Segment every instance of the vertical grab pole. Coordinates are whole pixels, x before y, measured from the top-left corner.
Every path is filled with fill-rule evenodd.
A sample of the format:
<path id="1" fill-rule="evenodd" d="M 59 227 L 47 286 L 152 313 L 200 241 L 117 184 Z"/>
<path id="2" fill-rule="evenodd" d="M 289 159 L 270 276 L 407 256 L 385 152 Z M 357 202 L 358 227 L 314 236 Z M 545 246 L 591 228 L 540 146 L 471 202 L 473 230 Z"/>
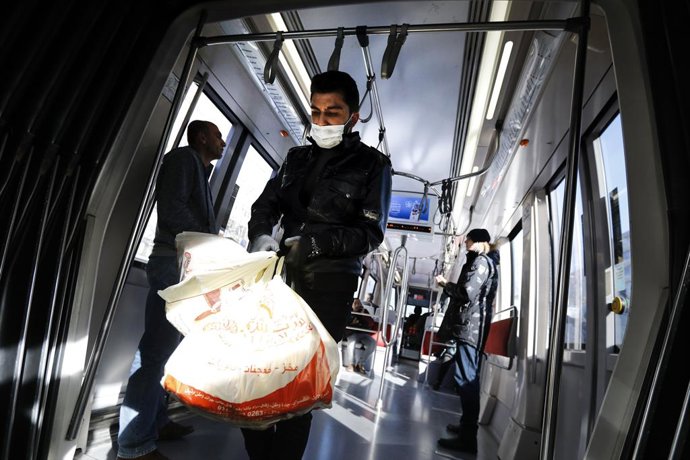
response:
<path id="1" fill-rule="evenodd" d="M 442 290 L 436 290 L 437 294 L 436 303 L 434 304 L 431 298 L 433 297 L 433 291 L 431 291 L 430 298 L 430 308 L 432 308 L 432 316 L 431 314 L 432 322 L 430 332 L 428 358 L 426 361 L 426 366 L 424 384 L 428 386 L 428 381 L 429 367 L 431 362 L 431 358 L 433 353 L 434 337 L 434 329 L 436 324 L 436 320 L 438 313 L 438 308 L 433 309 L 433 305 L 439 305 L 439 301 L 441 297 Z M 423 335 L 422 347 L 422 351 L 426 340 L 426 329 Z"/>
<path id="2" fill-rule="evenodd" d="M 155 182 L 158 175 L 166 144 L 172 130 L 173 122 L 180 108 L 186 85 L 192 70 L 198 48 L 194 40 L 190 40 L 190 47 L 164 128 L 163 135 L 159 144 L 151 175 L 148 182 L 143 203 L 139 210 L 135 226 L 119 268 L 116 281 L 97 337 L 92 351 L 89 358 L 80 390 L 65 438 L 68 442 L 76 439 L 86 407 L 88 398 L 92 389 L 96 373 L 114 317 L 115 309 L 124 285 L 129 266 L 136 250 L 136 246 L 146 225 L 146 210 L 151 208 L 154 198 Z M 194 37 L 199 37 L 205 23 L 206 13 L 202 12 Z"/>
<path id="3" fill-rule="evenodd" d="M 578 41 L 575 62 L 569 130 L 569 151 L 566 164 L 567 171 L 563 219 L 561 229 L 557 285 L 557 294 L 551 327 L 544 411 L 542 427 L 540 459 L 547 460 L 554 458 L 556 430 L 562 361 L 566 310 L 568 301 L 569 277 L 572 249 L 578 165 L 580 152 L 581 120 L 582 116 L 583 92 L 589 23 L 590 5 L 589 0 L 582 0 L 581 5 L 581 16 L 577 23 Z"/>
<path id="4" fill-rule="evenodd" d="M 405 247 L 407 236 L 403 235 L 401 239 L 401 246 L 396 249 L 391 259 L 389 270 L 386 283 L 382 308 L 383 312 L 381 320 L 381 337 L 385 347 L 383 370 L 381 374 L 381 380 L 379 388 L 377 403 L 377 410 L 383 406 L 382 397 L 385 381 L 385 375 L 387 371 L 391 345 L 395 336 L 397 336 L 397 329 L 399 326 L 402 309 L 403 293 L 407 291 L 408 271 L 407 263 L 408 261 L 408 253 Z M 388 306 L 391 293 L 393 287 L 394 275 L 397 264 L 397 257 L 404 252 L 404 260 L 402 281 L 401 288 L 401 295 L 396 306 L 396 320 L 388 335 Z"/>

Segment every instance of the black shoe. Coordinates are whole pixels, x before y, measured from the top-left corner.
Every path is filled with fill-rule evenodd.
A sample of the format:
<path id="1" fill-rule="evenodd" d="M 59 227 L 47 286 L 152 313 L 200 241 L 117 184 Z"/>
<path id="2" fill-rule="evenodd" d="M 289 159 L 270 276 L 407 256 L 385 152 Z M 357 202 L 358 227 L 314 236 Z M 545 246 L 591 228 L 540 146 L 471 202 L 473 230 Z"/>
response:
<path id="1" fill-rule="evenodd" d="M 476 438 L 468 438 L 462 439 L 459 437 L 454 437 L 452 438 L 442 438 L 437 441 L 439 446 L 450 450 L 456 451 L 477 454 L 477 443 Z"/>
<path id="2" fill-rule="evenodd" d="M 451 433 L 458 434 L 460 430 L 460 425 L 458 424 L 449 424 L 446 426 L 446 430 Z"/>
<path id="3" fill-rule="evenodd" d="M 172 421 L 170 421 L 160 429 L 158 435 L 158 440 L 163 441 L 168 441 L 181 439 L 194 431 L 194 427 L 189 425 L 182 425 Z"/>

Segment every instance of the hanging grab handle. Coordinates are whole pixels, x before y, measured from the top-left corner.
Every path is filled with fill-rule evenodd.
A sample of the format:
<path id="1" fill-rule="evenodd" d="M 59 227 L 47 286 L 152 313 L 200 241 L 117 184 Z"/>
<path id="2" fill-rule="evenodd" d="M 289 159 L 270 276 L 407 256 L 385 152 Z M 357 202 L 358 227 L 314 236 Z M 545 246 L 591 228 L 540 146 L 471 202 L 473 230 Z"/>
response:
<path id="1" fill-rule="evenodd" d="M 367 79 L 366 90 L 360 102 L 359 107 L 360 110 L 366 99 L 369 95 L 370 113 L 365 117 L 360 117 L 360 123 L 366 123 L 370 121 L 372 117 L 374 109 L 373 104 L 371 91 L 375 81 L 375 74 L 367 69 Z M 358 26 L 356 29 L 356 34 L 360 47 L 364 49 L 368 48 L 369 44 L 369 39 L 367 33 L 367 26 Z"/>
<path id="2" fill-rule="evenodd" d="M 407 37 L 409 24 L 402 24 L 399 34 L 397 25 L 391 25 L 388 43 L 383 55 L 381 67 L 381 77 L 386 80 L 392 76 L 400 51 Z"/>
<path id="3" fill-rule="evenodd" d="M 371 75 L 371 76 L 367 76 L 367 80 L 366 89 L 365 93 L 362 98 L 359 105 L 359 109 L 361 110 L 362 105 L 367 97 L 369 95 L 369 100 L 370 110 L 369 114 L 365 117 L 360 117 L 360 123 L 366 123 L 370 121 L 372 117 L 373 113 L 373 102 L 372 100 L 371 89 L 376 76 Z"/>
<path id="4" fill-rule="evenodd" d="M 274 80 L 275 80 L 277 63 L 279 59 L 279 54 L 282 48 L 282 45 L 284 40 L 282 32 L 276 32 L 276 38 L 273 49 L 268 59 L 264 69 L 264 82 L 268 84 L 273 84 Z"/>
<path id="5" fill-rule="evenodd" d="M 339 64 L 341 52 L 344 40 L 344 28 L 340 26 L 337 30 L 337 35 L 333 52 L 329 60 L 327 68 L 328 71 L 335 71 L 339 70 Z"/>

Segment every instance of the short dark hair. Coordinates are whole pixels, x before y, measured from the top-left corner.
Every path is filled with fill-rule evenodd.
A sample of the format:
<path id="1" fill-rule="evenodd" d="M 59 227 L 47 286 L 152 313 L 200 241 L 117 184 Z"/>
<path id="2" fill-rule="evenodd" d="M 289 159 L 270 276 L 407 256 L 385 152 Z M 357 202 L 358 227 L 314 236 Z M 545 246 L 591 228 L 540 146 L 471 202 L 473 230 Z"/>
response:
<path id="1" fill-rule="evenodd" d="M 359 112 L 359 93 L 357 85 L 353 78 L 347 73 L 339 71 L 328 71 L 317 75 L 312 78 L 310 90 L 311 94 L 318 93 L 340 93 L 351 112 Z"/>
<path id="2" fill-rule="evenodd" d="M 209 121 L 199 120 L 195 120 L 190 122 L 187 129 L 187 139 L 190 146 L 194 144 L 198 138 L 199 135 L 203 133 L 208 133 L 209 125 Z"/>

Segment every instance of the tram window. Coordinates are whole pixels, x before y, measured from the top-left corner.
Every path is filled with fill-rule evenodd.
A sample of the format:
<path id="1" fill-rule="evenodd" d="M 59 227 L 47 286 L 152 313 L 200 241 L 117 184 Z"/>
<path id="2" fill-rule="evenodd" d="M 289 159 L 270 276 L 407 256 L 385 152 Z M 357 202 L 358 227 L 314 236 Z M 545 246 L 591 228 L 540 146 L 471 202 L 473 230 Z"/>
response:
<path id="1" fill-rule="evenodd" d="M 236 183 L 237 189 L 231 212 L 225 228 L 224 236 L 231 238 L 246 248 L 248 244 L 248 225 L 251 215 L 251 206 L 261 193 L 266 183 L 270 178 L 273 172 L 273 168 L 264 158 L 254 146 L 250 144 L 245 158 L 242 164 Z"/>
<path id="2" fill-rule="evenodd" d="M 512 294 L 512 305 L 520 305 L 522 282 L 523 238 L 522 228 L 510 239 L 510 244 L 512 276 L 511 288 Z"/>
<path id="3" fill-rule="evenodd" d="M 501 310 L 515 304 L 513 303 L 512 290 L 512 275 L 511 271 L 512 263 L 511 252 L 512 244 L 504 244 L 499 247 L 500 262 L 499 266 L 499 274 L 498 299 L 496 309 Z"/>
<path id="4" fill-rule="evenodd" d="M 367 280 L 364 293 L 364 298 L 365 300 L 373 303 L 375 296 L 375 292 L 377 284 L 377 278 L 373 275 L 369 273 Z"/>
<path id="5" fill-rule="evenodd" d="M 576 200 L 570 270 L 569 286 L 566 325 L 564 344 L 565 349 L 574 350 L 584 350 L 586 346 L 587 331 L 586 326 L 587 299 L 586 292 L 582 219 L 583 218 L 580 182 L 578 177 Z M 549 193 L 549 198 L 551 220 L 553 228 L 553 260 L 554 274 L 552 278 L 555 286 L 557 281 L 557 273 L 562 216 L 565 187 L 565 182 L 561 181 L 559 185 Z"/>
<path id="6" fill-rule="evenodd" d="M 226 115 L 213 103 L 209 97 L 202 93 L 199 98 L 190 118 L 190 121 L 197 119 L 205 120 L 213 122 L 219 129 L 221 133 L 230 133 L 233 125 Z M 153 242 L 155 235 L 157 220 L 157 215 L 155 206 L 154 206 L 135 256 L 135 260 L 146 263 L 153 248 Z M 196 82 L 193 82 L 186 94 L 180 109 L 173 123 L 173 127 L 164 152 L 167 153 L 172 149 L 176 138 L 186 115 L 192 103 L 199 86 Z M 188 145 L 185 131 L 178 146 L 184 146 Z M 210 162 L 215 166 L 217 159 Z"/>
<path id="7" fill-rule="evenodd" d="M 608 313 L 607 322 L 607 337 L 606 341 L 609 351 L 618 352 L 622 343 L 627 323 L 630 304 L 631 288 L 631 273 L 630 230 L 628 207 L 628 199 L 623 141 L 620 116 L 618 114 L 593 143 L 595 158 L 598 166 L 597 170 L 600 192 L 607 209 L 610 246 L 610 262 L 606 270 L 607 283 L 606 302 L 611 302 L 615 296 L 620 297 L 624 302 L 625 308 L 621 314 Z"/>
<path id="8" fill-rule="evenodd" d="M 211 121 L 218 127 L 221 133 L 229 133 L 232 127 L 232 123 L 228 118 L 206 94 L 202 93 L 198 100 L 189 121 L 197 119 Z M 170 138 L 167 143 L 165 152 L 170 151 L 173 147 L 173 143 L 181 128 L 186 114 L 193 101 L 195 95 L 198 90 L 199 86 L 196 82 L 193 82 L 187 92 L 184 100 L 174 122 Z M 188 146 L 186 131 L 180 140 L 179 146 Z M 217 160 L 213 160 L 211 164 L 215 164 Z"/>

